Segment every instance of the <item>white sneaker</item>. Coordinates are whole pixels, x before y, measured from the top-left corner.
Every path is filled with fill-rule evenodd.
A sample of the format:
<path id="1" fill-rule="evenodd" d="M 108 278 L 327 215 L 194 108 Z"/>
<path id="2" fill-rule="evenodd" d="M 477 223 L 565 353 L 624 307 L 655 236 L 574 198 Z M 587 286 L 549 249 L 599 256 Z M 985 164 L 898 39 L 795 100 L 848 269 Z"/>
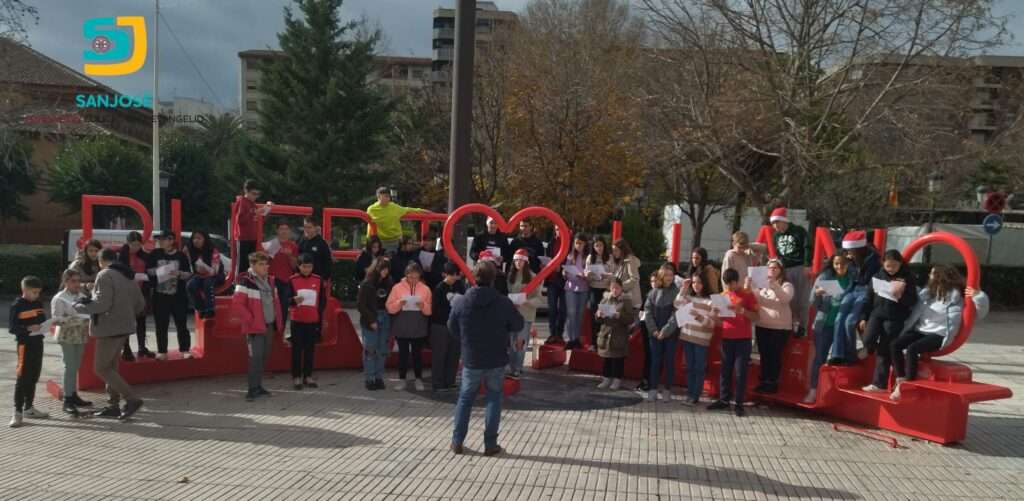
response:
<path id="1" fill-rule="evenodd" d="M 406 389 L 406 380 L 402 379 L 400 379 L 396 385 L 393 387 L 394 391 L 405 391 Z"/>
<path id="2" fill-rule="evenodd" d="M 23 414 L 20 412 L 15 412 L 13 415 L 9 424 L 9 428 L 17 428 L 23 426 Z"/>
<path id="3" fill-rule="evenodd" d="M 23 412 L 24 417 L 30 419 L 46 419 L 50 417 L 48 413 L 39 410 L 33 407 L 26 409 Z"/>
<path id="4" fill-rule="evenodd" d="M 597 387 L 599 389 L 606 389 L 610 387 L 611 381 L 608 377 L 603 377 L 600 383 Z"/>
<path id="5" fill-rule="evenodd" d="M 658 400 L 671 401 L 671 394 L 670 390 L 663 390 L 659 392 L 658 396 Z"/>
<path id="6" fill-rule="evenodd" d="M 895 401 L 899 401 L 901 397 L 900 388 L 901 390 L 901 384 L 907 379 L 903 378 L 897 378 L 894 391 L 890 395 L 890 400 Z"/>
<path id="7" fill-rule="evenodd" d="M 194 355 L 189 351 L 185 351 L 187 352 L 182 352 L 182 355 L 183 359 L 192 359 Z"/>
<path id="8" fill-rule="evenodd" d="M 867 392 L 881 392 L 885 391 L 885 390 L 873 384 L 869 384 L 869 385 L 862 387 L 862 391 Z"/>
<path id="9" fill-rule="evenodd" d="M 159 361 L 166 361 L 167 359 L 167 354 L 165 353 L 157 353 L 155 358 Z"/>
<path id="10" fill-rule="evenodd" d="M 693 407 L 697 404 L 687 396 L 682 401 L 682 405 L 688 407 Z"/>
<path id="11" fill-rule="evenodd" d="M 414 383 L 415 390 L 421 392 L 425 391 L 425 387 L 423 381 L 419 379 L 416 379 Z"/>
<path id="12" fill-rule="evenodd" d="M 657 391 L 655 390 L 649 390 L 645 399 L 645 400 L 649 402 L 653 402 L 658 399 L 657 398 Z"/>
<path id="13" fill-rule="evenodd" d="M 611 383 L 609 387 L 610 390 L 619 390 L 621 385 L 621 380 L 617 378 L 611 379 Z"/>
<path id="14" fill-rule="evenodd" d="M 811 388 L 808 392 L 804 398 L 802 402 L 805 404 L 814 404 L 816 401 L 816 388 Z"/>

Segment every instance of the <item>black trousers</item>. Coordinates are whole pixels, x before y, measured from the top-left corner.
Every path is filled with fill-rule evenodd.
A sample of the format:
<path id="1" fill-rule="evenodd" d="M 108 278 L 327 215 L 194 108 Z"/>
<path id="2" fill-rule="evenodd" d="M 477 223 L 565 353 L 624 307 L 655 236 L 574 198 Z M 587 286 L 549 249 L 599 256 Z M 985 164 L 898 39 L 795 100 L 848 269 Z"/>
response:
<path id="1" fill-rule="evenodd" d="M 892 320 L 873 316 L 867 322 L 865 344 L 869 352 L 874 352 L 876 356 L 876 364 L 872 384 L 883 389 L 887 388 L 890 368 L 892 361 L 892 354 L 891 343 L 904 327 L 905 319 Z"/>
<path id="2" fill-rule="evenodd" d="M 291 374 L 293 378 L 306 378 L 311 377 L 314 366 L 314 357 L 316 344 L 320 337 L 320 325 L 312 323 L 303 323 L 293 321 L 291 325 Z"/>
<path id="3" fill-rule="evenodd" d="M 276 277 L 275 278 L 279 299 L 281 305 L 282 325 L 286 326 L 289 318 L 289 313 L 287 305 L 290 305 L 295 293 L 292 289 L 290 282 L 287 280 L 282 280 Z"/>
<path id="4" fill-rule="evenodd" d="M 941 348 L 944 339 L 942 335 L 921 333 L 914 330 L 911 330 L 901 335 L 891 342 L 891 355 L 893 367 L 897 377 L 912 380 L 916 379 L 918 362 L 921 354 L 937 351 Z M 907 350 L 904 358 L 903 350 Z"/>
<path id="5" fill-rule="evenodd" d="M 646 382 L 651 371 L 651 352 L 649 338 L 650 340 L 650 335 L 646 326 L 646 323 L 641 321 L 639 324 L 643 342 L 643 346 L 644 366 L 642 380 Z"/>
<path id="6" fill-rule="evenodd" d="M 434 389 L 449 388 L 455 388 L 456 375 L 461 349 L 460 340 L 451 334 L 446 326 L 438 324 L 430 324 L 430 344 L 432 352 L 432 384 Z"/>
<path id="7" fill-rule="evenodd" d="M 426 338 L 407 339 L 401 338 L 396 338 L 399 349 L 399 370 L 398 368 L 399 379 L 406 380 L 410 354 L 412 355 L 412 363 L 415 377 L 421 380 L 423 367 L 422 358 L 422 350 L 426 342 Z"/>
<path id="8" fill-rule="evenodd" d="M 781 373 L 784 348 L 792 332 L 791 329 L 771 329 L 758 326 L 755 330 L 757 347 L 760 355 L 760 384 L 777 390 Z"/>
<path id="9" fill-rule="evenodd" d="M 148 312 L 152 309 L 150 291 L 150 287 L 144 283 L 140 287 L 146 302 L 146 309 L 141 316 L 136 317 L 136 336 L 138 345 L 138 349 L 141 353 L 146 347 L 146 325 Z M 131 352 L 130 342 L 127 338 L 125 344 L 125 351 Z"/>
<path id="10" fill-rule="evenodd" d="M 239 274 L 248 270 L 250 264 L 248 258 L 249 254 L 257 250 L 257 241 L 238 240 L 238 247 L 239 250 L 236 268 L 235 280 L 237 283 L 237 278 Z"/>
<path id="11" fill-rule="evenodd" d="M 168 334 L 170 319 L 174 320 L 180 353 L 190 351 L 191 340 L 187 325 L 187 312 L 188 304 L 186 295 L 179 288 L 179 293 L 174 295 L 161 294 L 154 292 L 152 299 L 156 326 L 156 332 L 158 353 L 167 353 L 168 347 Z"/>
<path id="12" fill-rule="evenodd" d="M 20 412 L 25 409 L 32 408 L 34 404 L 35 389 L 40 376 L 43 358 L 44 335 L 30 336 L 26 339 L 17 343 L 17 354 L 16 381 L 14 395 L 15 412 Z"/>
<path id="13" fill-rule="evenodd" d="M 613 378 L 622 379 L 624 376 L 624 367 L 625 357 L 617 357 L 615 358 L 604 358 L 603 361 L 604 364 L 603 369 L 603 376 L 607 378 Z"/>

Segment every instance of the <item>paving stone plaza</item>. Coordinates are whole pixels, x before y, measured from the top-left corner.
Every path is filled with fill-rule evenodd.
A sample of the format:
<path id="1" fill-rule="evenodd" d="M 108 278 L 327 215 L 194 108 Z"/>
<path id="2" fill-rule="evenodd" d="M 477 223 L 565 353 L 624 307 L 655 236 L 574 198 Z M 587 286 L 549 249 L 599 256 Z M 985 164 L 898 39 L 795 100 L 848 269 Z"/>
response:
<path id="1" fill-rule="evenodd" d="M 755 406 L 744 417 L 681 406 L 681 401 L 646 403 L 633 391 L 609 392 L 595 389 L 599 378 L 558 369 L 526 372 L 521 393 L 505 400 L 500 440 L 507 452 L 493 459 L 482 456 L 482 409 L 475 410 L 465 456 L 455 456 L 449 451 L 454 395 L 436 399 L 430 392 L 366 391 L 358 371 L 319 372 L 320 389 L 293 391 L 287 373 L 266 381 L 274 396 L 251 403 L 244 402 L 245 375 L 138 386 L 147 406 L 130 422 L 67 419 L 40 382 L 37 405 L 53 415 L 49 420 L 28 421 L 21 429 L 0 428 L 0 499 L 79 500 L 102 499 L 294 499 L 298 500 L 365 499 L 527 500 L 824 499 L 934 500 L 943 499 L 1024 499 L 1024 362 L 1020 313 L 995 312 L 977 327 L 969 343 L 949 358 L 971 366 L 976 380 L 1010 387 L 1018 398 L 973 405 L 966 442 L 945 447 L 896 435 L 899 449 L 855 434 L 832 431 L 832 421 L 790 408 Z M 14 385 L 15 345 L 11 336 L 0 337 L 0 400 L 10 404 Z M 60 349 L 48 339 L 42 380 L 60 377 Z M 91 391 L 82 396 L 98 402 L 106 396 Z"/>

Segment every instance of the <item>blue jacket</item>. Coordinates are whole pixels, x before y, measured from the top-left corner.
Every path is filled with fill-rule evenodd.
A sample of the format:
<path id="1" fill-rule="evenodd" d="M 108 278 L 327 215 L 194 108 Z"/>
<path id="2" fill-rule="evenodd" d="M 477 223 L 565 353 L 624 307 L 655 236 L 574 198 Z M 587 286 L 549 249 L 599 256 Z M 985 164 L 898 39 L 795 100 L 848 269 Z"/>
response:
<path id="1" fill-rule="evenodd" d="M 511 334 L 524 328 L 524 319 L 508 297 L 502 295 L 492 287 L 475 286 L 453 302 L 447 325 L 451 335 L 461 339 L 462 360 L 465 367 L 471 369 L 495 369 L 507 365 Z"/>

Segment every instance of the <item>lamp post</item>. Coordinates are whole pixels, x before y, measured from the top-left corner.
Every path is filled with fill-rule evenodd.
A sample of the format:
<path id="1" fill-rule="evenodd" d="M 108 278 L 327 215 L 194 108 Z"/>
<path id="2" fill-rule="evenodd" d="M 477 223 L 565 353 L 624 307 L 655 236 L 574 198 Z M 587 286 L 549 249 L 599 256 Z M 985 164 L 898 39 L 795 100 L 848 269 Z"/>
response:
<path id="1" fill-rule="evenodd" d="M 165 214 L 170 214 L 167 202 L 167 189 L 169 185 L 170 174 L 165 171 L 160 170 L 159 175 L 160 199 L 155 202 L 153 206 L 159 206 L 161 211 Z M 163 229 L 161 226 L 154 229 Z"/>
<path id="2" fill-rule="evenodd" d="M 449 177 L 450 181 L 448 211 L 453 212 L 459 207 L 469 202 L 472 195 L 471 161 L 471 131 L 473 92 L 473 77 L 476 25 L 476 0 L 457 0 L 456 5 L 455 49 L 454 68 L 452 82 L 452 110 Z M 466 228 L 464 224 L 458 224 L 455 239 L 456 245 L 460 252 L 464 251 Z"/>
<path id="3" fill-rule="evenodd" d="M 930 198 L 930 203 L 927 229 L 927 233 L 934 232 L 934 227 L 935 211 L 937 194 L 941 191 L 944 178 L 942 174 L 939 170 L 934 170 L 928 177 L 928 183 L 927 187 Z M 931 246 L 925 246 L 923 253 L 923 259 L 926 265 L 931 263 Z"/>

